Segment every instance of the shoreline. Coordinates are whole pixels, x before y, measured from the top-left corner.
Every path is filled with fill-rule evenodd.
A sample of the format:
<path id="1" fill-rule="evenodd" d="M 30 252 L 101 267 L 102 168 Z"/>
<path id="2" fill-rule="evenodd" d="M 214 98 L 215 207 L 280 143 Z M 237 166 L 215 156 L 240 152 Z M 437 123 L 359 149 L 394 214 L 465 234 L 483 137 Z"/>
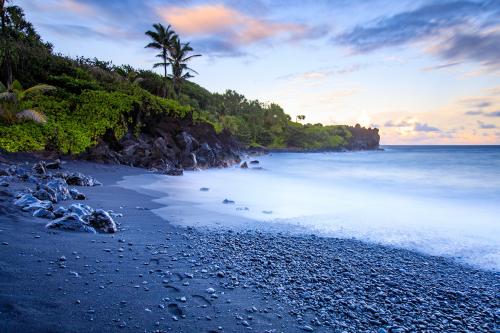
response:
<path id="1" fill-rule="evenodd" d="M 160 207 L 152 195 L 124 189 L 117 184 L 123 177 L 145 174 L 145 170 L 121 166 L 72 161 L 64 165 L 64 169 L 77 170 L 103 181 L 104 187 L 78 188 L 87 195 L 90 206 L 123 213 L 123 218 L 115 218 L 120 224 L 117 234 L 88 234 L 47 231 L 43 225 L 47 222 L 12 208 L 9 199 L 2 195 L 0 204 L 10 212 L 0 217 L 0 241 L 4 255 L 1 260 L 0 283 L 0 327 L 2 331 L 38 331 L 69 332 L 85 330 L 92 332 L 121 330 L 125 331 L 226 332 L 239 332 L 249 327 L 255 331 L 298 332 L 362 331 L 403 332 L 414 330 L 451 331 L 466 329 L 480 331 L 495 331 L 497 319 L 499 274 L 461 265 L 447 259 L 360 241 L 257 230 L 232 230 L 180 227 L 162 219 L 151 211 Z"/>

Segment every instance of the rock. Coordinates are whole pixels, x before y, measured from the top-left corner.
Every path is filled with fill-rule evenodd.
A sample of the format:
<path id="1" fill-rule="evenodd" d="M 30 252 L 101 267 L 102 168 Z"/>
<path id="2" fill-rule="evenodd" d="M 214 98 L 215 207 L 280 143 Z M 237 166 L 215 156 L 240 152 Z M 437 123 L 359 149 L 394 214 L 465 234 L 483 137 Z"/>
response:
<path id="1" fill-rule="evenodd" d="M 51 211 L 43 208 L 40 208 L 33 212 L 33 216 L 36 217 L 48 219 L 53 219 L 57 216 Z"/>
<path id="2" fill-rule="evenodd" d="M 92 233 L 96 233 L 95 229 L 82 220 L 78 215 L 74 214 L 69 214 L 57 219 L 50 222 L 46 225 L 46 228 L 51 229 L 58 229 L 68 231 L 83 232 Z"/>
<path id="3" fill-rule="evenodd" d="M 183 157 L 181 163 L 182 165 L 185 169 L 194 170 L 197 166 L 198 165 L 197 160 L 195 153 L 189 153 Z"/>
<path id="4" fill-rule="evenodd" d="M 21 207 L 24 207 L 34 203 L 41 201 L 35 197 L 31 194 L 24 194 L 14 201 L 14 205 Z"/>
<path id="5" fill-rule="evenodd" d="M 0 180 L 0 186 L 3 187 L 7 187 L 11 185 L 6 181 L 4 180 Z"/>
<path id="6" fill-rule="evenodd" d="M 312 332 L 314 331 L 312 327 L 308 325 L 304 325 L 301 329 L 308 332 Z"/>
<path id="7" fill-rule="evenodd" d="M 71 199 L 71 195 L 70 194 L 66 183 L 63 179 L 57 178 L 55 178 L 46 183 L 42 188 L 49 192 L 52 192 L 56 199 L 56 203 L 58 201 L 62 201 Z"/>
<path id="8" fill-rule="evenodd" d="M 257 164 L 261 163 L 257 160 L 254 160 L 250 161 L 250 164 Z"/>
<path id="9" fill-rule="evenodd" d="M 117 228 L 116 224 L 110 215 L 106 211 L 99 209 L 93 212 L 88 216 L 87 220 L 90 225 L 100 232 L 107 233 L 113 233 L 117 232 Z"/>
<path id="10" fill-rule="evenodd" d="M 227 199 L 224 199 L 222 203 L 225 204 L 235 204 L 235 201 Z"/>
<path id="11" fill-rule="evenodd" d="M 33 196 L 40 200 L 47 200 L 53 202 L 51 203 L 56 203 L 57 201 L 57 197 L 53 191 L 49 189 L 49 191 L 43 188 L 41 188 L 33 193 Z"/>
<path id="12" fill-rule="evenodd" d="M 202 187 L 201 186 L 200 191 L 204 192 L 208 192 L 209 190 L 210 189 L 206 187 Z"/>
<path id="13" fill-rule="evenodd" d="M 63 177 L 68 185 L 79 186 L 97 186 L 102 185 L 101 183 L 94 178 L 93 177 L 84 175 L 78 172 L 77 172 L 69 174 L 63 175 Z"/>
<path id="14" fill-rule="evenodd" d="M 199 144 L 197 140 L 193 138 L 190 134 L 184 131 L 183 131 L 175 137 L 179 146 L 184 152 L 189 153 L 190 153 L 199 148 Z"/>
<path id="15" fill-rule="evenodd" d="M 33 165 L 32 170 L 37 174 L 41 175 L 45 175 L 46 173 L 46 171 L 45 162 L 41 161 Z"/>
<path id="16" fill-rule="evenodd" d="M 213 150 L 208 143 L 202 143 L 200 147 L 196 152 L 196 155 L 198 166 L 202 168 L 206 168 L 211 167 L 216 165 L 216 154 Z"/>
<path id="17" fill-rule="evenodd" d="M 165 172 L 165 174 L 172 176 L 182 176 L 183 174 L 183 169 L 172 167 L 174 168 L 167 169 Z"/>
<path id="18" fill-rule="evenodd" d="M 71 189 L 69 190 L 71 197 L 75 200 L 85 200 L 86 198 L 86 196 L 84 194 L 80 192 L 76 189 Z"/>
<path id="19" fill-rule="evenodd" d="M 68 210 L 64 207 L 60 206 L 58 208 L 53 211 L 54 215 L 58 218 L 63 216 L 67 214 Z"/>
<path id="20" fill-rule="evenodd" d="M 269 215 L 273 213 L 273 211 L 267 210 L 263 210 L 262 213 L 264 214 L 268 214 Z"/>
<path id="21" fill-rule="evenodd" d="M 248 165 L 246 161 L 244 162 L 240 165 L 240 168 L 244 169 L 248 169 Z"/>
<path id="22" fill-rule="evenodd" d="M 215 289 L 210 287 L 211 288 L 207 288 L 206 291 L 206 292 L 210 294 L 214 294 L 215 293 Z"/>
<path id="23" fill-rule="evenodd" d="M 55 160 L 51 162 L 46 163 L 45 166 L 46 169 L 60 169 L 61 167 L 61 161 L 58 159 Z"/>
<path id="24" fill-rule="evenodd" d="M 68 212 L 71 213 L 75 214 L 81 218 L 83 219 L 84 218 L 94 212 L 94 209 L 87 205 L 78 203 L 77 204 L 73 204 L 68 208 Z"/>

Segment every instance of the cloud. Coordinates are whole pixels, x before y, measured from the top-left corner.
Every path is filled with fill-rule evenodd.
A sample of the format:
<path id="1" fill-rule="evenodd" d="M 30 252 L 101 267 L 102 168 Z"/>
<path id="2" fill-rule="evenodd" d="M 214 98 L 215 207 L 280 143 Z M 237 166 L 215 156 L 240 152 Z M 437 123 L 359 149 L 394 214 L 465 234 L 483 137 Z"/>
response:
<path id="1" fill-rule="evenodd" d="M 473 61 L 479 62 L 486 66 L 493 67 L 500 66 L 500 32 L 483 33 L 479 32 L 475 33 L 458 33 L 443 43 L 435 50 L 441 57 L 452 60 Z"/>
<path id="2" fill-rule="evenodd" d="M 413 124 L 406 120 L 404 120 L 397 122 L 393 122 L 392 120 L 388 120 L 390 121 L 385 122 L 384 127 L 409 127 Z"/>
<path id="3" fill-rule="evenodd" d="M 422 68 L 422 71 L 432 71 L 444 69 L 457 66 L 461 64 L 461 62 L 450 62 L 452 63 L 448 63 L 440 65 L 426 67 Z"/>
<path id="4" fill-rule="evenodd" d="M 336 38 L 337 41 L 354 49 L 359 52 L 367 52 L 386 47 L 400 45 L 433 35 L 443 28 L 447 28 L 461 24 L 467 21 L 470 16 L 479 14 L 493 7 L 488 0 L 486 3 L 467 1 L 453 1 L 428 4 L 414 10 L 404 12 L 388 17 L 383 17 L 365 26 L 359 25 L 353 29 L 342 34 Z"/>
<path id="5" fill-rule="evenodd" d="M 494 124 L 490 124 L 484 123 L 480 121 L 477 121 L 479 128 L 484 129 L 493 129 L 498 127 Z"/>
<path id="6" fill-rule="evenodd" d="M 49 29 L 55 33 L 66 36 L 82 38 L 91 38 L 108 39 L 109 37 L 108 35 L 98 30 L 81 25 L 65 24 L 42 24 L 45 28 Z"/>
<path id="7" fill-rule="evenodd" d="M 500 68 L 500 33 L 499 29 L 500 15 L 500 4 L 498 0 L 484 0 L 480 1 L 462 0 L 435 2 L 428 3 L 414 10 L 402 12 L 393 16 L 383 17 L 365 25 L 360 25 L 337 36 L 335 41 L 350 48 L 359 53 L 364 53 L 388 47 L 401 45 L 426 39 L 430 43 L 435 44 L 428 50 L 449 62 L 445 64 L 423 68 L 424 71 L 444 69 L 469 61 L 477 62 L 488 67 Z"/>
<path id="8" fill-rule="evenodd" d="M 315 81 L 327 79 L 327 78 L 342 75 L 353 73 L 359 71 L 369 66 L 365 64 L 354 64 L 349 66 L 344 67 L 330 68 L 324 68 L 311 71 L 304 72 L 292 74 L 287 75 L 278 77 L 277 79 L 282 80 L 286 80 L 293 81 L 297 80 L 310 81 Z"/>
<path id="9" fill-rule="evenodd" d="M 500 117 L 500 111 L 494 111 L 496 112 L 491 112 L 484 114 L 488 117 Z"/>
<path id="10" fill-rule="evenodd" d="M 469 111 L 465 112 L 465 116 L 466 115 L 474 116 L 483 114 L 483 112 L 481 111 Z"/>
<path id="11" fill-rule="evenodd" d="M 190 7 L 170 6 L 156 7 L 156 14 L 173 27 L 177 32 L 199 40 L 210 50 L 210 46 L 214 46 L 213 50 L 217 52 L 218 45 L 224 45 L 230 55 L 242 53 L 233 51 L 237 48 L 264 41 L 281 40 L 289 42 L 318 37 L 324 29 L 319 27 L 313 28 L 307 25 L 293 22 L 278 22 L 250 16 L 224 4 L 205 4 Z"/>
<path id="12" fill-rule="evenodd" d="M 426 123 L 415 123 L 414 130 L 417 132 L 440 132 L 440 130 L 439 128 L 430 126 Z"/>

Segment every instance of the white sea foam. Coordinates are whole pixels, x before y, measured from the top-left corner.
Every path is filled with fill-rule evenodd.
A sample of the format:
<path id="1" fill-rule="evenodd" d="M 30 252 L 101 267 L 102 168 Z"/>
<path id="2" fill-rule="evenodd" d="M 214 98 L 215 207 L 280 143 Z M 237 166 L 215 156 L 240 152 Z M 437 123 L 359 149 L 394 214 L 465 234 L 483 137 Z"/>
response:
<path id="1" fill-rule="evenodd" d="M 171 204 L 172 198 L 159 202 L 170 202 L 169 206 L 156 211 L 161 215 L 173 220 L 186 216 L 193 205 L 204 211 L 270 223 L 288 223 L 303 226 L 315 233 L 341 237 L 354 238 L 416 250 L 429 254 L 453 257 L 475 266 L 500 271 L 500 149 L 446 148 L 395 148 L 383 152 L 290 154 L 275 154 L 259 158 L 263 170 L 234 168 L 205 170 L 201 172 L 186 172 L 183 177 L 160 177 L 146 188 L 171 194 L 175 199 L 176 204 Z M 203 223 L 212 214 L 184 219 L 183 223 Z M 236 201 L 234 205 L 221 203 L 225 198 Z M 200 187 L 208 187 L 209 191 L 200 191 Z"/>

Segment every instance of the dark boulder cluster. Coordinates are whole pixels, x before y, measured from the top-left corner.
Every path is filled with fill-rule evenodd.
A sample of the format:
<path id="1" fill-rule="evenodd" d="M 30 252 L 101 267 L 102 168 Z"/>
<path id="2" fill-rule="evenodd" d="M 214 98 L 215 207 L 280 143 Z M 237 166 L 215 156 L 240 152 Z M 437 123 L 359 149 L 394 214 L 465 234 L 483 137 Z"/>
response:
<path id="1" fill-rule="evenodd" d="M 55 209 L 55 204 L 69 200 L 85 200 L 86 196 L 75 188 L 71 188 L 67 186 L 97 186 L 102 184 L 92 177 L 75 172 L 60 172 L 52 173 L 47 170 L 61 169 L 61 162 L 58 160 L 50 163 L 42 162 L 35 163 L 31 169 L 16 165 L 12 165 L 5 169 L 0 169 L 0 182 L 4 182 L 9 185 L 17 181 L 26 182 L 23 190 L 14 194 L 15 199 L 13 203 L 24 211 L 29 212 L 35 217 L 52 220 L 45 226 L 49 229 L 58 229 L 62 230 L 94 233 L 98 232 L 107 233 L 117 233 L 117 225 L 109 213 L 101 209 L 95 210 L 87 205 L 76 203 L 71 204 L 68 208 L 61 206 Z"/>
<path id="2" fill-rule="evenodd" d="M 196 123 L 186 120 L 182 121 L 173 118 L 168 120 L 163 119 L 157 123 L 150 123 L 139 135 L 135 135 L 130 132 L 118 141 L 110 134 L 104 136 L 98 144 L 82 155 L 83 158 L 93 161 L 122 164 L 157 170 L 169 175 L 182 175 L 184 170 L 204 169 L 214 167 L 227 167 L 240 161 L 240 147 L 233 137 L 227 132 L 216 133 L 212 125 L 204 123 Z"/>

